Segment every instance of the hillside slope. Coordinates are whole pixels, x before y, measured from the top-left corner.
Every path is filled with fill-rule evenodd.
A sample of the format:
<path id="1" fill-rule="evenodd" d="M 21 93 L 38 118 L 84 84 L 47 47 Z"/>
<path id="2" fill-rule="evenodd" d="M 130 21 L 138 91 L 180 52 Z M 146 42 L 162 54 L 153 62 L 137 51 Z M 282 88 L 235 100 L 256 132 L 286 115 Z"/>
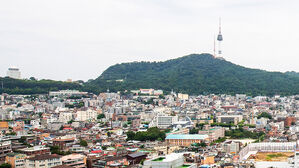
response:
<path id="1" fill-rule="evenodd" d="M 177 92 L 183 92 L 193 94 L 213 93 L 218 94 L 224 93 L 228 94 L 243 93 L 254 95 L 267 95 L 280 94 L 282 95 L 299 94 L 299 78 L 278 72 L 271 72 L 255 69 L 246 68 L 227 61 L 213 58 L 211 54 L 192 54 L 190 55 L 162 62 L 138 62 L 117 64 L 104 71 L 100 77 L 86 84 L 87 90 L 96 90 L 97 92 L 104 91 L 108 89 L 112 91 L 136 89 L 143 88 L 149 88 L 162 89 L 166 91 L 173 90 Z"/>
<path id="2" fill-rule="evenodd" d="M 59 81 L 47 80 L 26 80 L 14 79 L 6 77 L 4 78 L 0 78 L 0 94 L 2 93 L 15 94 L 45 94 L 49 92 L 50 91 L 62 90 L 67 89 L 82 89 L 82 85 L 75 83 L 71 83 Z M 3 87 L 2 89 L 2 85 L 3 83 Z"/>

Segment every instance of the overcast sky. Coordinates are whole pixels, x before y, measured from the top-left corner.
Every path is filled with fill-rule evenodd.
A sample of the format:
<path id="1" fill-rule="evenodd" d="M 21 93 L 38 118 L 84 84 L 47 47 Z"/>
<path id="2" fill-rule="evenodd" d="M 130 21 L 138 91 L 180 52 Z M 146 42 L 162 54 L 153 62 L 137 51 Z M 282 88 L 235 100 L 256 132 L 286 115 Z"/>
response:
<path id="1" fill-rule="evenodd" d="M 76 80 L 81 79 L 86 80 L 98 77 L 106 68 L 117 63 L 136 61 L 161 61 L 179 57 L 193 53 L 213 52 L 213 36 L 218 34 L 218 18 L 222 17 L 222 32 L 224 39 L 222 48 L 224 59 L 243 66 L 273 71 L 299 71 L 299 17 L 299 0 L 167 0 L 2 0 L 0 4 L 0 76 L 5 76 L 8 67 L 15 66 L 19 67 L 24 78 L 33 77 L 60 80 L 65 80 L 69 78 Z"/>

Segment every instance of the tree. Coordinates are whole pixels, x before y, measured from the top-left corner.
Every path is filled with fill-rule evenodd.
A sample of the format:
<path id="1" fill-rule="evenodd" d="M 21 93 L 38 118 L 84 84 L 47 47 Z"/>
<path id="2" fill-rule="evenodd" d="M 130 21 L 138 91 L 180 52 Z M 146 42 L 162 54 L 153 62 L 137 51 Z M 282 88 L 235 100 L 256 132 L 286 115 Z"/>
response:
<path id="1" fill-rule="evenodd" d="M 144 131 L 140 132 L 140 131 L 135 133 L 131 131 L 128 131 L 127 134 L 127 140 L 132 140 L 145 141 L 149 140 L 150 141 L 160 140 L 161 141 L 165 139 L 166 135 L 165 131 L 161 131 L 160 129 L 156 127 L 151 127 L 153 128 L 149 128 L 147 131 L 143 132 Z"/>
<path id="2" fill-rule="evenodd" d="M 133 131 L 129 131 L 125 134 L 127 134 L 127 140 L 134 140 L 135 139 L 135 135 L 136 135 Z"/>
<path id="3" fill-rule="evenodd" d="M 74 121 L 72 118 L 69 122 L 68 120 L 68 124 L 72 124 Z"/>
<path id="4" fill-rule="evenodd" d="M 0 165 L 0 168 L 11 168 L 12 166 L 8 163 L 4 163 Z"/>
<path id="5" fill-rule="evenodd" d="M 59 154 L 60 152 L 59 146 L 50 146 L 50 150 L 52 154 Z"/>
<path id="6" fill-rule="evenodd" d="M 61 151 L 59 147 L 60 146 L 50 146 L 50 150 L 52 154 L 65 155 L 71 154 L 71 152 L 70 151 L 66 151 L 65 153 L 65 151 Z"/>
<path id="7" fill-rule="evenodd" d="M 272 115 L 266 112 L 262 112 L 260 115 L 259 114 L 257 118 L 259 119 L 263 117 L 264 118 L 272 119 Z"/>
<path id="8" fill-rule="evenodd" d="M 189 134 L 198 134 L 199 130 L 200 129 L 193 128 L 189 130 Z"/>
<path id="9" fill-rule="evenodd" d="M 85 87 L 89 90 L 93 90 L 96 92 L 103 92 L 109 88 L 112 91 L 117 91 L 132 90 L 142 88 L 152 88 L 161 89 L 166 92 L 173 90 L 183 92 L 190 94 L 207 94 L 211 93 L 218 94 L 231 94 L 242 93 L 253 96 L 258 95 L 268 95 L 270 96 L 275 94 L 286 95 L 295 95 L 299 93 L 299 79 L 297 76 L 293 76 L 278 72 L 269 72 L 261 70 L 246 68 L 224 60 L 214 59 L 212 55 L 208 54 L 192 54 L 187 56 L 162 62 L 140 62 L 116 64 L 103 72 L 101 76 L 84 84 Z M 127 79 L 123 82 L 117 82 L 116 79 Z"/>
<path id="10" fill-rule="evenodd" d="M 86 141 L 82 139 L 80 141 L 80 145 L 85 147 L 89 146 L 88 145 L 87 141 Z"/>
<path id="11" fill-rule="evenodd" d="M 11 133 L 7 133 L 6 135 L 16 135 L 16 132 L 9 132 Z"/>
<path id="12" fill-rule="evenodd" d="M 105 114 L 101 113 L 103 114 L 99 114 L 97 117 L 97 119 L 100 119 L 105 118 Z"/>
<path id="13" fill-rule="evenodd" d="M 19 103 L 18 102 L 17 107 L 21 107 L 22 105 L 23 104 Z"/>
<path id="14" fill-rule="evenodd" d="M 53 91 L 69 89 L 83 90 L 83 86 L 77 83 L 71 83 L 59 81 L 47 80 L 33 80 L 33 78 L 30 79 L 32 80 L 26 80 L 7 78 L 9 77 L 1 78 L 0 76 L 0 81 L 2 81 L 4 86 L 4 89 L 0 88 L 0 93 L 17 94 L 31 95 L 32 94 L 42 94 L 49 93 L 49 91 Z"/>
<path id="15" fill-rule="evenodd" d="M 34 81 L 38 80 L 34 77 L 30 77 L 29 79 L 33 81 Z"/>
<path id="16" fill-rule="evenodd" d="M 200 145 L 198 146 L 202 147 L 206 147 L 208 145 L 204 142 L 202 142 L 198 144 Z"/>

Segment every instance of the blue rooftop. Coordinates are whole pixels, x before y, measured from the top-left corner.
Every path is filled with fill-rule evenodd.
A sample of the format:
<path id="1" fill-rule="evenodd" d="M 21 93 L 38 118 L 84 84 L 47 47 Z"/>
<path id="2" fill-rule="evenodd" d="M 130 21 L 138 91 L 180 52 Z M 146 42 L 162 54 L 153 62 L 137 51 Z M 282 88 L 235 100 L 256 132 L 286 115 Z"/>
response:
<path id="1" fill-rule="evenodd" d="M 209 137 L 207 136 L 209 135 L 202 134 L 204 135 L 196 134 L 171 134 L 167 136 L 166 139 L 198 139 L 203 140 Z"/>

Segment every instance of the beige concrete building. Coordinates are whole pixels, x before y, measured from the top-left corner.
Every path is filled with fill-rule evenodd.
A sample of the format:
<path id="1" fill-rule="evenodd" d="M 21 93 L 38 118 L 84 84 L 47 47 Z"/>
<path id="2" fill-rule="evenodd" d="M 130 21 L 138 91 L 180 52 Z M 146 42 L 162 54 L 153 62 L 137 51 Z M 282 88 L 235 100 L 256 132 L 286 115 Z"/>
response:
<path id="1" fill-rule="evenodd" d="M 81 121 L 96 120 L 97 118 L 98 112 L 94 110 L 89 109 L 85 111 L 77 111 L 76 116 L 77 114 L 76 121 Z"/>
<path id="2" fill-rule="evenodd" d="M 70 167 L 79 168 L 85 168 L 86 166 L 86 156 L 81 154 L 69 154 L 71 155 L 62 156 L 61 159 L 63 165 L 72 166 Z"/>
<path id="3" fill-rule="evenodd" d="M 209 136 L 209 140 L 212 141 L 217 140 L 217 139 L 225 136 L 225 128 L 221 127 L 215 127 L 211 128 L 208 128 L 204 130 L 199 130 L 198 134 L 207 134 Z"/>
<path id="4" fill-rule="evenodd" d="M 26 164 L 25 162 L 26 168 L 50 168 L 55 166 L 62 165 L 61 157 L 58 155 L 54 154 L 50 155 L 47 154 L 43 155 L 37 155 L 34 157 L 33 157 L 26 159 Z"/>

